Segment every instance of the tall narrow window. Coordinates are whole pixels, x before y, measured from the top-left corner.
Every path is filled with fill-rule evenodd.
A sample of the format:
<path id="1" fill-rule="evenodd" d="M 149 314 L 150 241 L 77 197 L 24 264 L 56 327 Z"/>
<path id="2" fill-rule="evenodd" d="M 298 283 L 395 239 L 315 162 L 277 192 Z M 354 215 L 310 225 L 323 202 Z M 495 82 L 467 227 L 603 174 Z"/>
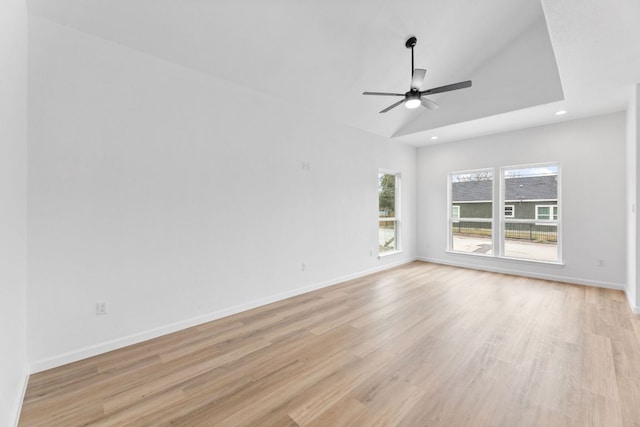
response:
<path id="1" fill-rule="evenodd" d="M 399 242 L 400 215 L 399 214 L 399 189 L 400 179 L 399 174 L 388 172 L 379 172 L 378 177 L 379 217 L 379 227 L 378 231 L 379 241 L 379 254 L 389 253 L 400 249 Z"/>
<path id="2" fill-rule="evenodd" d="M 559 198 L 558 186 L 559 172 L 557 163 L 526 166 L 503 168 L 504 209 L 505 213 L 503 223 L 503 253 L 505 257 L 533 260 L 559 262 L 558 241 Z M 507 206 L 513 206 L 513 216 L 507 215 Z"/>
<path id="3" fill-rule="evenodd" d="M 485 254 L 489 255 L 493 253 L 492 237 L 493 219 L 493 171 L 488 169 L 449 173 L 449 193 L 450 197 L 449 210 L 449 249 L 458 252 Z"/>

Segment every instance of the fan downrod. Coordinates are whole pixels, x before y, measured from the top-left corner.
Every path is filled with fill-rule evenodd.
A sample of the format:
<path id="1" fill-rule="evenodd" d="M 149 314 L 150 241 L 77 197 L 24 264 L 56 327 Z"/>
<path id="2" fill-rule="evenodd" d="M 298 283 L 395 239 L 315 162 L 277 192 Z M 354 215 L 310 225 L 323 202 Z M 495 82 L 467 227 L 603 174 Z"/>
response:
<path id="1" fill-rule="evenodd" d="M 411 78 L 413 78 L 413 73 L 415 68 L 414 65 L 414 51 L 413 49 L 417 42 L 417 37 L 413 36 L 406 41 L 405 46 L 409 49 L 411 49 Z"/>

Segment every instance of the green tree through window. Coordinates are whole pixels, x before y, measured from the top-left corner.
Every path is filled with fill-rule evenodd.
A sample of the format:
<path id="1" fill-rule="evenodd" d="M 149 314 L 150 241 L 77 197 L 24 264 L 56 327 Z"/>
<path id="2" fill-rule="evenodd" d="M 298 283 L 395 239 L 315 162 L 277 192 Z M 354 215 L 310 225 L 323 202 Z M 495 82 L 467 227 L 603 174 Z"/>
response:
<path id="1" fill-rule="evenodd" d="M 396 176 L 389 174 L 379 174 L 379 205 L 380 217 L 395 217 L 396 181 Z"/>
<path id="2" fill-rule="evenodd" d="M 399 194 L 398 188 L 399 184 L 399 174 L 380 172 L 378 178 L 379 214 L 379 225 L 378 229 L 379 237 L 379 253 L 391 252 L 399 250 L 398 240 L 399 228 L 399 216 L 396 206 Z"/>

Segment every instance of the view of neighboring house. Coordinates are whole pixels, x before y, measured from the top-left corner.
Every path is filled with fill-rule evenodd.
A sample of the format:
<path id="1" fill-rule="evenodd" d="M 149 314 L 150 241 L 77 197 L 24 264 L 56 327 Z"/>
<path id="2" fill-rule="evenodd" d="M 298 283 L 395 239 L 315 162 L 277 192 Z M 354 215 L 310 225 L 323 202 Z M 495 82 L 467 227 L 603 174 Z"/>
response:
<path id="1" fill-rule="evenodd" d="M 504 182 L 498 187 L 503 188 L 504 198 L 500 215 L 494 218 L 494 204 L 500 200 L 499 190 L 494 190 L 494 182 L 492 173 L 484 172 L 453 174 L 451 181 L 451 202 L 450 247 L 454 252 L 480 253 L 489 255 L 495 253 L 493 241 L 496 227 L 502 230 L 497 236 L 503 242 L 500 256 L 556 262 L 561 258 L 557 250 L 558 236 L 558 179 L 557 168 L 548 170 L 545 174 L 536 173 L 536 168 L 512 169 L 504 175 Z"/>
<path id="2" fill-rule="evenodd" d="M 505 197 L 504 214 L 505 218 L 536 220 L 557 220 L 558 216 L 557 203 L 558 196 L 557 191 L 557 175 L 542 175 L 538 176 L 514 177 L 505 179 Z M 452 183 L 452 219 L 492 218 L 493 180 L 486 179 L 484 180 L 471 180 Z"/>

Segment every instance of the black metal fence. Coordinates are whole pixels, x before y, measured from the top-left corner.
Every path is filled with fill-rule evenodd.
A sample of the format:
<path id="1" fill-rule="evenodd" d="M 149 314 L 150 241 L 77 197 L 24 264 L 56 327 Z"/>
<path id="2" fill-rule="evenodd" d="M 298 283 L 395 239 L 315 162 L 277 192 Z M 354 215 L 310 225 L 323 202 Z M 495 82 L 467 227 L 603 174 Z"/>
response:
<path id="1" fill-rule="evenodd" d="M 528 223 L 505 223 L 505 239 L 511 239 L 526 240 L 539 243 L 557 243 L 557 226 L 554 224 Z M 488 222 L 457 221 L 452 223 L 453 235 L 484 236 L 491 236 L 492 232 L 492 223 Z"/>
<path id="2" fill-rule="evenodd" d="M 557 242 L 557 225 L 553 224 L 529 223 L 505 223 L 505 238 L 510 239 L 516 239 L 533 241 L 541 243 L 553 243 Z"/>
<path id="3" fill-rule="evenodd" d="M 473 236 L 491 236 L 492 232 L 492 222 L 482 222 L 460 221 L 456 221 L 452 223 L 453 235 L 457 234 Z"/>

